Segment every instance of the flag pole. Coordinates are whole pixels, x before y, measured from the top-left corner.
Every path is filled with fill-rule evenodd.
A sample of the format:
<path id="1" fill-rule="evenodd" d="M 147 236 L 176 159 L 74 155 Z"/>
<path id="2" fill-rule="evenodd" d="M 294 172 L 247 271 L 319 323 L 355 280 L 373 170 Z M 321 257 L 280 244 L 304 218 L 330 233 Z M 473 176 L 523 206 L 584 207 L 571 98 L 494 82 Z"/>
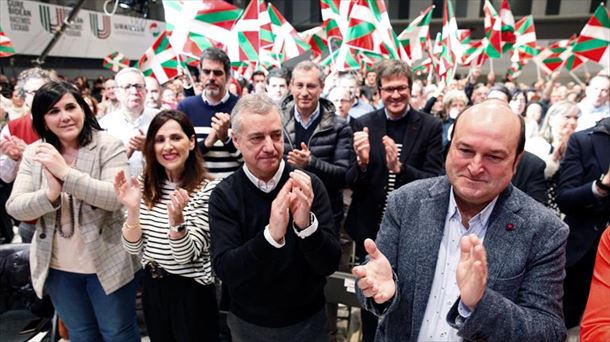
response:
<path id="1" fill-rule="evenodd" d="M 570 76 L 578 83 L 582 86 L 584 86 L 585 85 L 576 74 L 573 73 L 573 71 L 569 71 Z"/>
<path id="2" fill-rule="evenodd" d="M 537 79 L 540 80 L 542 78 L 540 66 L 536 63 L 535 62 L 536 66 L 537 74 Z"/>
<path id="3" fill-rule="evenodd" d="M 333 38 L 337 38 L 335 37 L 329 37 L 328 41 L 327 39 L 327 44 L 328 46 L 331 59 L 331 64 L 334 65 L 335 63 L 331 41 Z"/>
<path id="4" fill-rule="evenodd" d="M 189 70 L 188 71 L 188 67 L 184 68 L 182 66 L 186 64 L 182 61 L 181 55 L 178 53 L 176 53 L 177 58 L 179 62 L 178 68 L 186 75 L 189 83 L 188 86 L 183 87 L 187 89 L 193 88 L 192 87 L 196 84 L 195 83 Z"/>
<path id="5" fill-rule="evenodd" d="M 490 72 L 491 72 L 495 73 L 494 69 L 493 60 L 492 58 L 489 58 L 490 64 Z"/>

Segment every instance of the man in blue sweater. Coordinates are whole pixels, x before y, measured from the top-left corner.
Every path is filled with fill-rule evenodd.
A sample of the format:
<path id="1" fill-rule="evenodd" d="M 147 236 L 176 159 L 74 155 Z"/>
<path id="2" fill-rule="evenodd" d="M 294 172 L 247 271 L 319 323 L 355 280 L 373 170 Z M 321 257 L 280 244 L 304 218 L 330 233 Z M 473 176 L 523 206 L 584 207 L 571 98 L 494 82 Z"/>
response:
<path id="1" fill-rule="evenodd" d="M 337 270 L 341 252 L 337 232 L 334 224 L 328 195 L 321 180 L 311 173 L 296 169 L 282 159 L 284 146 L 279 108 L 270 98 L 261 94 L 252 94 L 241 98 L 232 112 L 233 142 L 241 150 L 245 162 L 244 166 L 218 184 L 210 199 L 210 223 L 214 272 L 229 288 L 231 303 L 227 321 L 233 342 L 274 342 L 286 341 L 318 342 L 327 341 L 324 288 L 325 277 Z"/>
<path id="2" fill-rule="evenodd" d="M 226 86 L 230 77 L 230 60 L 224 51 L 216 48 L 209 48 L 204 50 L 200 58 L 200 78 L 204 88 L 202 94 L 188 97 L 178 104 L 177 109 L 183 112 L 190 118 L 194 125 L 198 143 L 203 154 L 206 168 L 214 177 L 224 178 L 239 168 L 241 164 L 241 155 L 233 145 L 229 136 L 230 120 L 229 114 L 235 105 L 238 98 L 229 92 Z"/>

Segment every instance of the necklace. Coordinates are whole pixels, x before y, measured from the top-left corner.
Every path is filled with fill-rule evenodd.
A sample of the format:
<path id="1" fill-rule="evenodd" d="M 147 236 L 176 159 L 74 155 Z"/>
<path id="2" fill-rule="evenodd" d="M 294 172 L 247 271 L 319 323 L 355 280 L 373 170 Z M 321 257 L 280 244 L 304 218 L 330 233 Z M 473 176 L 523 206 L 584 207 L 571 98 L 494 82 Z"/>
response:
<path id="1" fill-rule="evenodd" d="M 61 207 L 56 211 L 55 230 L 62 238 L 69 239 L 74 235 L 75 229 L 74 203 L 72 195 L 68 195 L 70 215 L 70 229 L 68 233 L 64 233 L 61 226 Z"/>
<path id="2" fill-rule="evenodd" d="M 55 215 L 55 230 L 62 238 L 67 239 L 71 238 L 74 233 L 74 200 L 71 195 L 68 195 L 68 201 L 70 209 L 70 230 L 66 234 L 61 228 L 61 208 L 58 209 Z"/>
<path id="3" fill-rule="evenodd" d="M 63 202 L 60 208 L 56 211 L 55 230 L 62 238 L 69 239 L 74 235 L 75 229 L 75 221 L 74 206 L 74 202 L 72 194 L 68 194 L 68 199 L 70 214 L 70 228 L 68 232 L 64 233 L 61 226 L 61 214 L 63 206 Z M 76 162 L 78 151 L 68 159 L 71 159 L 69 163 L 70 167 L 73 167 Z M 65 159 L 68 156 L 64 156 Z M 60 195 L 63 198 L 64 197 Z"/>

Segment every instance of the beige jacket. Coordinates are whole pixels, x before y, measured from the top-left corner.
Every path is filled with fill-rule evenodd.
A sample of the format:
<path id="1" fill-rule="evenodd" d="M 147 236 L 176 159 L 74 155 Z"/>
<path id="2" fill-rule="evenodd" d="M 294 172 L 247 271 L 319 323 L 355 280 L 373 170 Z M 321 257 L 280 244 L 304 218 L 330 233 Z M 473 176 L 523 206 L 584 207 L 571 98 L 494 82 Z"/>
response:
<path id="1" fill-rule="evenodd" d="M 129 255 L 123 248 L 121 242 L 121 228 L 123 221 L 120 204 L 116 198 L 112 183 L 118 170 L 127 170 L 127 160 L 125 148 L 120 141 L 104 132 L 94 131 L 92 142 L 80 148 L 75 166 L 71 168 L 65 179 L 63 191 L 73 195 L 78 224 L 82 232 L 86 244 L 90 247 L 99 280 L 106 293 L 111 293 L 132 280 L 135 272 L 141 267 L 136 256 Z M 46 178 L 43 173 L 41 164 L 33 161 L 34 153 L 39 140 L 26 148 L 11 195 L 6 204 L 7 213 L 20 220 L 30 220 L 39 218 L 30 251 L 30 266 L 33 286 L 38 296 L 42 298 L 44 285 L 48 272 L 52 251 L 56 212 L 59 208 L 52 205 L 46 197 Z"/>

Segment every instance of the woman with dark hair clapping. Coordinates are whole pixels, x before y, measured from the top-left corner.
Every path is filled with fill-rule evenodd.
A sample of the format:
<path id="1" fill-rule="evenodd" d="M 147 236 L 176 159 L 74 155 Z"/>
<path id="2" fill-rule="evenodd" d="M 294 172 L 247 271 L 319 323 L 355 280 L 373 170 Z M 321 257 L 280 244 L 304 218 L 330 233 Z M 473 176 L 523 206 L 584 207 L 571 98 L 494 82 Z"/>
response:
<path id="1" fill-rule="evenodd" d="M 7 212 L 19 220 L 38 220 L 31 248 L 30 263 L 33 286 L 38 296 L 42 297 L 43 291 L 49 294 L 54 305 L 69 331 L 71 341 L 140 341 L 135 311 L 135 295 L 137 284 L 134 274 L 140 267 L 138 261 L 123 250 L 120 241 L 120 227 L 123 220 L 120 203 L 113 192 L 112 178 L 127 168 L 126 150 L 121 142 L 102 131 L 89 107 L 75 87 L 69 83 L 52 81 L 45 84 L 35 94 L 31 109 L 34 129 L 41 139 L 26 147 L 11 196 L 6 204 Z"/>
<path id="2" fill-rule="evenodd" d="M 144 313 L 151 341 L 216 341 L 218 330 L 218 312 L 216 304 L 216 294 L 210 260 L 210 233 L 208 223 L 208 207 L 209 197 L 216 183 L 210 181 L 197 145 L 193 125 L 184 113 L 173 110 L 165 110 L 157 114 L 150 124 L 144 145 L 145 169 L 139 180 L 134 177 L 128 178 L 122 170 L 115 177 L 114 185 L 117 198 L 127 209 L 127 219 L 123 227 L 123 243 L 128 252 L 141 255 L 146 270 L 143 282 L 143 299 Z"/>

